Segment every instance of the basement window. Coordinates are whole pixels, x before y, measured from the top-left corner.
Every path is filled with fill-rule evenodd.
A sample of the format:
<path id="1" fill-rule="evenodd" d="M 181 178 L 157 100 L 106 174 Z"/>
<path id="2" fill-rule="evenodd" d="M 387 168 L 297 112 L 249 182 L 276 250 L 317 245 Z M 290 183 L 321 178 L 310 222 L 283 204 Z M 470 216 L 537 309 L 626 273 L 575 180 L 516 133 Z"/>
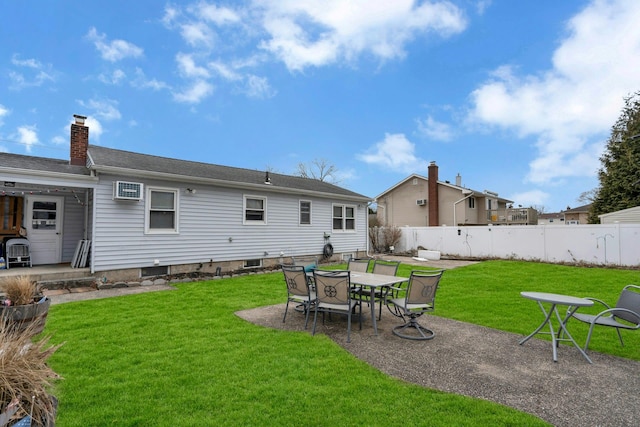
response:
<path id="1" fill-rule="evenodd" d="M 257 268 L 262 267 L 262 259 L 252 259 L 250 260 L 245 260 L 244 263 L 244 268 Z"/>
<path id="2" fill-rule="evenodd" d="M 169 273 L 169 267 L 167 266 L 153 266 L 155 267 L 151 267 L 141 268 L 141 277 L 146 277 L 161 276 L 168 275 Z"/>

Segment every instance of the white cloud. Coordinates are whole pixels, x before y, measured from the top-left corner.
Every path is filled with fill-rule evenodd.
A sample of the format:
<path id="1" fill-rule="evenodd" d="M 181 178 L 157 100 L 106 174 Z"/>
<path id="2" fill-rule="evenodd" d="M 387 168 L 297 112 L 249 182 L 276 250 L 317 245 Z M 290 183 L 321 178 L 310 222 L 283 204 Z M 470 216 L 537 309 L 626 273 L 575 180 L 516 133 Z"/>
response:
<path id="1" fill-rule="evenodd" d="M 169 89 L 169 85 L 167 83 L 160 81 L 156 79 L 148 79 L 142 69 L 136 67 L 135 73 L 135 77 L 130 83 L 132 87 L 141 88 L 148 88 L 156 91 L 163 89 Z"/>
<path id="2" fill-rule="evenodd" d="M 93 42 L 95 47 L 100 53 L 102 58 L 111 62 L 116 62 L 128 58 L 135 58 L 143 56 L 143 49 L 132 43 L 119 39 L 108 42 L 105 34 L 98 34 L 96 28 L 92 27 L 89 31 L 86 36 L 89 41 Z"/>
<path id="3" fill-rule="evenodd" d="M 213 79 L 220 78 L 226 82 L 234 82 L 239 91 L 250 97 L 271 97 L 276 93 L 267 80 L 252 70 L 270 60 L 282 61 L 289 70 L 303 70 L 308 67 L 352 63 L 364 56 L 372 57 L 381 62 L 404 57 L 406 45 L 417 37 L 430 33 L 443 37 L 463 31 L 467 24 L 461 10 L 448 1 L 435 1 L 418 4 L 411 0 L 354 0 L 347 2 L 340 0 L 260 0 L 234 7 L 227 7 L 198 1 L 182 7 L 173 5 L 166 7 L 162 21 L 167 28 L 179 33 L 188 51 L 176 54 L 177 70 L 189 88 L 182 92 L 174 92 L 174 98 L 181 102 L 198 102 L 213 91 Z M 210 57 L 215 52 L 217 56 L 214 60 Z"/>
<path id="4" fill-rule="evenodd" d="M 472 92 L 473 108 L 470 117 L 473 121 L 510 130 L 522 138 L 531 136 L 537 139 L 537 158 L 532 161 L 527 179 L 535 183 L 546 183 L 559 178 L 573 176 L 593 176 L 599 165 L 599 156 L 611 127 L 619 115 L 623 105 L 623 98 L 636 91 L 640 85 L 640 30 L 640 2 L 629 0 L 594 0 L 568 22 L 566 35 L 553 55 L 553 67 L 541 73 L 519 76 L 515 67 L 504 66 L 497 69 L 491 79 Z"/>
<path id="5" fill-rule="evenodd" d="M 111 74 L 106 74 L 102 73 L 98 75 L 98 79 L 105 84 L 116 85 L 120 84 L 126 77 L 125 72 L 119 69 L 115 69 Z"/>
<path id="6" fill-rule="evenodd" d="M 420 159 L 415 156 L 415 144 L 409 141 L 404 134 L 390 134 L 386 133 L 383 141 L 378 142 L 366 153 L 358 154 L 357 158 L 366 163 L 375 165 L 388 170 L 405 173 L 425 169 L 427 164 L 424 160 Z"/>
<path id="7" fill-rule="evenodd" d="M 94 139 L 99 140 L 104 131 L 101 122 L 96 118 L 92 116 L 88 116 L 85 122 L 85 126 L 89 127 L 90 142 Z"/>
<path id="8" fill-rule="evenodd" d="M 276 92 L 269 84 L 268 79 L 264 77 L 260 77 L 252 75 L 248 75 L 246 79 L 246 83 L 244 92 L 251 98 L 269 98 L 275 96 Z"/>
<path id="9" fill-rule="evenodd" d="M 270 52 L 285 63 L 290 70 L 299 71 L 310 66 L 324 66 L 344 60 L 352 61 L 363 54 L 370 54 L 382 61 L 405 57 L 404 45 L 421 33 L 432 32 L 444 37 L 463 31 L 467 24 L 460 10 L 450 2 L 433 2 L 416 5 L 410 0 L 354 0 L 347 2 L 339 0 L 319 1 L 267 0 L 260 3 L 264 15 L 262 24 L 269 37 L 261 43 L 260 47 Z"/>
<path id="10" fill-rule="evenodd" d="M 197 46 L 210 47 L 213 43 L 214 32 L 204 23 L 200 21 L 195 23 L 188 23 L 181 26 L 181 34 L 184 40 L 191 46 Z"/>
<path id="11" fill-rule="evenodd" d="M 39 143 L 39 140 L 37 134 L 37 128 L 34 126 L 22 126 L 17 128 L 17 132 L 18 134 L 16 138 L 19 143 L 24 145 L 27 152 L 31 152 L 32 146 Z"/>
<path id="12" fill-rule="evenodd" d="M 200 3 L 194 7 L 189 9 L 202 19 L 209 22 L 212 22 L 219 26 L 238 23 L 241 19 L 239 14 L 230 8 L 217 6 L 212 4 Z"/>
<path id="13" fill-rule="evenodd" d="M 182 76 L 189 78 L 206 78 L 210 77 L 210 73 L 206 68 L 196 65 L 195 61 L 192 55 L 181 53 L 176 54 L 176 61 L 178 64 L 178 68 Z"/>
<path id="14" fill-rule="evenodd" d="M 453 136 L 453 131 L 450 125 L 440 122 L 436 121 L 433 117 L 429 115 L 426 119 L 422 120 L 418 119 L 417 121 L 419 133 L 431 139 L 439 141 L 450 141 Z"/>
<path id="15" fill-rule="evenodd" d="M 8 115 L 10 112 L 8 109 L 1 104 L 0 105 L 0 125 L 1 127 L 4 123 L 4 117 Z"/>
<path id="16" fill-rule="evenodd" d="M 212 93 L 214 89 L 213 85 L 203 80 L 197 80 L 190 85 L 187 89 L 181 92 L 174 92 L 174 99 L 179 102 L 195 104 L 200 102 Z"/>
<path id="17" fill-rule="evenodd" d="M 20 59 L 18 55 L 13 55 L 11 61 L 12 65 L 20 68 L 20 71 L 13 70 L 9 71 L 8 75 L 11 82 L 10 89 L 16 90 L 20 90 L 26 87 L 37 87 L 41 86 L 46 82 L 54 82 L 55 80 L 52 74 L 50 65 L 46 67 L 37 60 L 32 58 L 26 59 Z M 47 67 L 47 71 L 43 70 Z"/>
<path id="18" fill-rule="evenodd" d="M 549 201 L 549 194 L 543 191 L 539 190 L 532 190 L 513 194 L 507 198 L 514 201 L 514 206 L 520 205 L 524 207 L 542 206 Z"/>
<path id="19" fill-rule="evenodd" d="M 118 102 L 114 100 L 108 99 L 99 100 L 97 99 L 92 99 L 86 102 L 80 100 L 79 103 L 82 107 L 90 109 L 94 111 L 94 116 L 95 116 L 107 121 L 119 120 L 121 117 L 121 113 L 117 108 Z"/>

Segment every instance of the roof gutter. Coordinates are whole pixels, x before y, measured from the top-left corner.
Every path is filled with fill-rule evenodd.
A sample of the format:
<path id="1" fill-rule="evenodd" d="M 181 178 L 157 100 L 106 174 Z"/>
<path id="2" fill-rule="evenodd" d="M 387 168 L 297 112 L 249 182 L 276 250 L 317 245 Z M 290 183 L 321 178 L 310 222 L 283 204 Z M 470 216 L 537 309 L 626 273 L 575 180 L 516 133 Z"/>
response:
<path id="1" fill-rule="evenodd" d="M 86 188 L 96 188 L 98 183 L 98 178 L 94 176 L 89 176 L 57 172 L 44 171 L 40 170 L 29 170 L 14 168 L 10 168 L 0 167 L 0 172 L 4 181 L 17 181 L 29 184 L 40 184 L 45 185 L 77 187 Z"/>

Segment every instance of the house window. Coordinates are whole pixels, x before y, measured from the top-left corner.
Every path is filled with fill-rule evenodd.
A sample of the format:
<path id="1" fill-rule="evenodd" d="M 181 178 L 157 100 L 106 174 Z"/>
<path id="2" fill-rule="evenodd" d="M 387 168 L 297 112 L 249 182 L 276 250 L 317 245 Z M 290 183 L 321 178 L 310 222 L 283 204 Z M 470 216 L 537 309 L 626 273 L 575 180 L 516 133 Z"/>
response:
<path id="1" fill-rule="evenodd" d="M 475 209 L 475 199 L 474 197 L 470 197 L 468 200 L 468 207 L 471 209 Z"/>
<path id="2" fill-rule="evenodd" d="M 355 206 L 343 205 L 333 205 L 333 230 L 355 230 Z"/>
<path id="3" fill-rule="evenodd" d="M 171 189 L 165 189 L 148 187 L 146 201 L 146 233 L 178 233 L 177 222 L 177 216 L 178 212 L 177 207 L 177 190 Z"/>
<path id="4" fill-rule="evenodd" d="M 245 260 L 244 263 L 244 268 L 257 268 L 262 267 L 262 260 L 260 259 L 252 259 L 248 260 Z"/>
<path id="5" fill-rule="evenodd" d="M 299 221 L 300 225 L 310 225 L 311 223 L 311 201 L 300 201 L 299 206 Z"/>
<path id="6" fill-rule="evenodd" d="M 244 201 L 244 224 L 266 224 L 266 198 L 262 197 L 249 196 L 245 196 Z"/>

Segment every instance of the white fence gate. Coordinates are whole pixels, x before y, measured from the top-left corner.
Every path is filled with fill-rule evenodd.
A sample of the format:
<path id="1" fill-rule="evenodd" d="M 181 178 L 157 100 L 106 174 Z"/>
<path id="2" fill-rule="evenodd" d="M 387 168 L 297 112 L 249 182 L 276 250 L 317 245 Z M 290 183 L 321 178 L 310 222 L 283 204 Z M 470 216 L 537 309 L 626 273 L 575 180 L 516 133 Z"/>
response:
<path id="1" fill-rule="evenodd" d="M 528 226 L 502 226 L 452 227 L 448 226 L 436 227 L 400 227 L 402 234 L 400 242 L 394 246 L 395 252 L 407 252 L 419 249 L 440 251 L 442 255 L 473 258 L 519 259 L 557 263 L 583 263 L 601 265 L 614 265 L 634 267 L 640 266 L 640 224 L 595 224 L 593 225 L 576 225 L 550 226 L 546 225 Z"/>

